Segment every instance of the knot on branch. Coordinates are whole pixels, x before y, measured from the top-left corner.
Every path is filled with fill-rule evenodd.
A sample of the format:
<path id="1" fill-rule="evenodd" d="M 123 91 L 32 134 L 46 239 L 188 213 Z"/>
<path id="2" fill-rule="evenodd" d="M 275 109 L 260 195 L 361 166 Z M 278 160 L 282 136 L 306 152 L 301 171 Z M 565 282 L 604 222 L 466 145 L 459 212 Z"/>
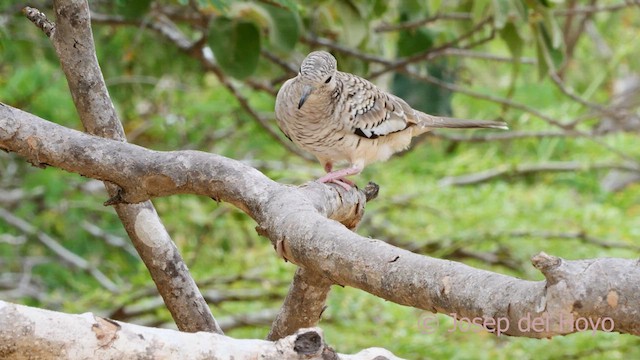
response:
<path id="1" fill-rule="evenodd" d="M 380 189 L 379 185 L 375 183 L 370 181 L 365 187 L 363 190 L 364 195 L 365 193 L 366 201 L 369 202 L 377 198 Z"/>
<path id="2" fill-rule="evenodd" d="M 318 355 L 323 345 L 323 340 L 321 335 L 315 330 L 308 330 L 297 334 L 296 338 L 294 342 L 294 351 L 299 354 L 304 355 Z"/>
<path id="3" fill-rule="evenodd" d="M 22 9 L 23 14 L 39 28 L 44 32 L 47 37 L 51 37 L 55 30 L 55 24 L 48 20 L 45 14 L 35 8 L 29 7 L 28 6 Z"/>
<path id="4" fill-rule="evenodd" d="M 532 257 L 531 261 L 534 267 L 541 271 L 541 272 L 546 278 L 548 283 L 552 284 L 556 283 L 559 279 L 559 275 L 556 271 L 562 263 L 562 259 L 561 258 L 549 255 L 544 252 L 541 252 L 536 255 Z"/>

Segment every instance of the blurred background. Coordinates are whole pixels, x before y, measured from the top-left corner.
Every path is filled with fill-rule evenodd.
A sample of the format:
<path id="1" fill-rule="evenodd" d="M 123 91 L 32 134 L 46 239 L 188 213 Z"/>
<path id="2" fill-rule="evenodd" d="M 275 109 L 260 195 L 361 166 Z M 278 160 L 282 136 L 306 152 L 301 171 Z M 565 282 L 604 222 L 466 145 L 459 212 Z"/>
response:
<path id="1" fill-rule="evenodd" d="M 640 134 L 640 9 L 637 1 L 462 0 L 458 1 L 294 1 L 169 0 L 117 1 L 90 1 L 97 54 L 109 90 L 130 142 L 156 150 L 193 149 L 220 154 L 250 164 L 280 183 L 301 184 L 323 174 L 320 164 L 295 148 L 277 129 L 273 112 L 275 94 L 283 81 L 295 75 L 302 59 L 310 50 L 325 49 L 336 55 L 340 70 L 355 73 L 406 99 L 412 106 L 433 114 L 509 122 L 511 131 L 439 131 L 414 140 L 414 147 L 384 163 L 372 165 L 354 180 L 361 185 L 373 180 L 381 186 L 380 197 L 369 204 L 358 232 L 418 253 L 451 260 L 529 280 L 544 279 L 530 264 L 530 257 L 541 251 L 568 259 L 603 257 L 638 258 L 640 251 Z M 175 327 L 112 208 L 101 206 L 107 197 L 101 183 L 53 168 L 36 169 L 15 155 L 2 152 L 0 156 L 0 299 L 65 312 L 92 312 L 119 320 L 150 326 Z M 254 221 L 230 205 L 195 196 L 182 195 L 152 200 L 223 329 L 233 337 L 264 338 L 296 268 L 277 257 L 269 241 L 256 235 Z M 447 332 L 454 320 L 438 314 L 439 328 L 427 334 L 419 324 L 428 313 L 387 302 L 353 288 L 333 287 L 321 324 L 329 344 L 341 352 L 354 352 L 365 347 L 382 346 L 405 358 L 508 359 L 626 358 L 640 355 L 637 336 L 586 332 L 545 340 L 499 337 L 483 332 Z M 0 101 L 68 127 L 82 129 L 50 41 L 19 12 L 26 5 L 37 7 L 54 20 L 51 1 L 0 1 Z"/>

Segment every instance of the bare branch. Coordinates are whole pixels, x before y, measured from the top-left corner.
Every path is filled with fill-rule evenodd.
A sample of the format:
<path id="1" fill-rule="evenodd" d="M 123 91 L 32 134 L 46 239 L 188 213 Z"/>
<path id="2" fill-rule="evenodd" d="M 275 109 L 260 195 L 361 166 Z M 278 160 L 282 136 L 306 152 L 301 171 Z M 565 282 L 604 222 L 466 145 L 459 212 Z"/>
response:
<path id="1" fill-rule="evenodd" d="M 497 55 L 489 53 L 484 53 L 476 51 L 472 51 L 465 48 L 449 48 L 443 52 L 443 56 L 454 56 L 470 58 L 500 62 L 506 62 L 511 63 L 515 62 L 523 64 L 532 65 L 536 64 L 538 62 L 532 58 L 514 58 Z"/>
<path id="2" fill-rule="evenodd" d="M 372 73 L 367 76 L 370 79 L 375 78 L 393 70 L 402 69 L 406 68 L 409 64 L 421 61 L 428 61 L 440 56 L 448 49 L 471 37 L 479 31 L 486 25 L 491 23 L 493 17 L 489 16 L 475 24 L 470 30 L 462 34 L 456 38 L 436 47 L 428 49 L 424 51 L 408 57 L 394 61 L 392 64 Z M 489 39 L 493 38 L 493 26 L 492 28 L 491 35 L 487 38 L 479 40 L 479 41 L 483 42 Z M 464 47 L 466 48 L 475 46 L 475 44 Z"/>
<path id="3" fill-rule="evenodd" d="M 489 181 L 501 177 L 508 177 L 521 176 L 541 172 L 546 172 L 587 171 L 601 169 L 615 169 L 639 172 L 640 168 L 633 164 L 623 163 L 599 162 L 595 163 L 565 162 L 549 162 L 551 163 L 531 164 L 519 164 L 511 166 L 507 165 L 493 169 L 467 175 L 446 177 L 441 179 L 439 183 L 441 186 L 462 185 L 470 185 Z"/>
<path id="4" fill-rule="evenodd" d="M 322 330 L 317 328 L 301 329 L 292 335 L 274 342 L 254 339 L 235 339 L 219 334 L 202 332 L 194 334 L 167 329 L 149 328 L 103 318 L 90 313 L 72 315 L 18 305 L 0 301 L 0 338 L 11 347 L 0 348 L 0 355 L 4 358 L 30 358 L 127 359 L 142 358 L 165 359 L 176 358 L 176 353 L 181 358 L 198 360 L 231 358 L 240 360 L 257 359 L 305 359 L 316 360 L 340 358 L 350 360 L 399 359 L 387 350 L 376 348 L 366 349 L 354 355 L 339 354 L 326 344 Z"/>
<path id="5" fill-rule="evenodd" d="M 533 263 L 544 275 L 547 281 L 533 282 L 476 269 L 460 263 L 418 255 L 378 240 L 359 236 L 340 223 L 357 224 L 364 210 L 365 194 L 355 188 L 348 192 L 340 187 L 312 182 L 300 187 L 285 186 L 274 182 L 256 170 L 233 160 L 213 154 L 191 151 L 156 152 L 133 145 L 95 137 L 48 122 L 9 106 L 0 105 L 0 148 L 16 152 L 31 162 L 50 165 L 117 184 L 121 189 L 117 200 L 129 202 L 144 201 L 151 197 L 182 193 L 200 194 L 232 203 L 256 220 L 258 232 L 269 237 L 273 245 L 280 244 L 288 260 L 341 285 L 355 287 L 377 296 L 400 304 L 461 317 L 503 319 L 509 324 L 501 334 L 541 338 L 581 331 L 562 323 L 562 319 L 574 318 L 609 319 L 611 327 L 598 329 L 640 335 L 640 323 L 634 307 L 640 300 L 640 268 L 635 260 L 612 258 L 568 261 L 542 254 L 533 259 Z M 547 316 L 550 325 L 541 332 L 518 328 L 518 320 L 528 316 Z M 147 224 L 150 217 L 142 212 L 137 219 L 139 226 Z M 153 246 L 154 238 L 144 238 L 146 244 Z"/>
<path id="6" fill-rule="evenodd" d="M 45 14 L 41 12 L 37 9 L 33 8 L 27 6 L 22 10 L 25 16 L 44 32 L 47 37 L 51 37 L 55 30 L 55 26 L 52 22 L 47 19 Z"/>
<path id="7" fill-rule="evenodd" d="M 292 334 L 299 328 L 311 327 L 317 325 L 325 308 L 326 301 L 332 282 L 323 276 L 303 268 L 298 268 L 295 274 L 288 293 L 267 337 L 268 340 L 276 340 Z"/>
<path id="8" fill-rule="evenodd" d="M 374 32 L 385 32 L 403 30 L 411 29 L 423 26 L 430 23 L 440 20 L 471 20 L 473 16 L 469 13 L 439 13 L 435 15 L 427 18 L 417 20 L 409 21 L 397 24 L 390 24 L 384 23 L 374 28 Z"/>
<path id="9" fill-rule="evenodd" d="M 429 82 L 448 90 L 462 93 L 480 99 L 493 102 L 517 109 L 531 114 L 543 120 L 551 125 L 561 128 L 569 135 L 583 137 L 610 151 L 630 163 L 636 164 L 640 164 L 634 157 L 612 146 L 596 137 L 591 137 L 589 133 L 576 129 L 574 123 L 563 123 L 545 114 L 530 106 L 512 101 L 512 100 L 493 95 L 481 93 L 476 91 L 464 88 L 454 84 L 448 83 L 432 76 L 419 74 L 404 68 L 403 72 L 418 80 Z"/>
<path id="10" fill-rule="evenodd" d="M 104 231 L 103 229 L 96 225 L 87 221 L 83 221 L 80 225 L 83 229 L 93 236 L 104 240 L 106 244 L 124 249 L 128 253 L 131 255 L 136 256 L 137 254 L 135 250 L 131 245 L 131 244 L 124 239 Z"/>
<path id="11" fill-rule="evenodd" d="M 636 245 L 619 242 L 615 242 L 608 240 L 598 238 L 591 235 L 584 231 L 572 232 L 560 232 L 538 231 L 533 231 L 522 230 L 518 231 L 511 231 L 501 235 L 499 234 L 495 234 L 496 236 L 515 237 L 526 237 L 546 239 L 559 239 L 578 240 L 584 243 L 608 249 L 614 248 L 619 249 L 627 249 L 636 251 L 640 251 L 640 246 Z"/>
<path id="12" fill-rule="evenodd" d="M 396 24 L 392 24 L 384 23 L 374 28 L 374 32 L 385 32 L 412 29 L 420 27 L 439 20 L 469 20 L 472 18 L 472 14 L 468 13 L 457 13 L 439 13 L 433 16 L 422 19 L 414 20 Z M 577 14 L 586 14 L 606 12 L 615 12 L 635 5 L 627 2 L 619 4 L 599 6 L 589 6 L 567 9 L 561 9 L 553 10 L 553 15 L 560 16 L 567 16 Z"/>
<path id="13" fill-rule="evenodd" d="M 617 11 L 637 5 L 630 2 L 625 2 L 625 3 L 609 5 L 597 6 L 588 6 L 580 7 L 569 9 L 558 9 L 553 11 L 554 15 L 562 16 L 566 16 L 576 14 L 587 14 L 605 12 L 613 12 Z"/>
<path id="14" fill-rule="evenodd" d="M 85 129 L 91 134 L 121 141 L 126 141 L 125 134 L 109 95 L 96 55 L 90 20 L 90 11 L 86 0 L 72 0 L 68 1 L 56 0 L 54 4 L 54 11 L 57 15 L 55 30 L 51 35 L 51 40 L 67 80 L 74 103 Z M 158 217 L 156 211 L 151 202 L 132 205 L 119 204 L 114 207 L 135 247 L 147 267 L 178 327 L 185 331 L 207 331 L 222 332 L 197 288 L 175 245 Z M 113 197 L 117 195 L 119 188 L 105 183 L 109 195 Z M 167 264 L 171 264 L 171 271 L 167 271 Z"/>

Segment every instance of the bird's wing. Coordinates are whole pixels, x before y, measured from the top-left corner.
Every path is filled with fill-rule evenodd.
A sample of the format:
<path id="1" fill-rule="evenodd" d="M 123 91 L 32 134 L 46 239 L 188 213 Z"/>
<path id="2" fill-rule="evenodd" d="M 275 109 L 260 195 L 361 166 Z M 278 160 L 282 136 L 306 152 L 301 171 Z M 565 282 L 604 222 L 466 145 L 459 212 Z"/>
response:
<path id="1" fill-rule="evenodd" d="M 372 139 L 400 131 L 417 123 L 413 110 L 402 99 L 381 90 L 367 80 L 351 74 L 338 72 L 342 85 L 342 94 L 346 113 L 343 119 L 356 135 Z"/>

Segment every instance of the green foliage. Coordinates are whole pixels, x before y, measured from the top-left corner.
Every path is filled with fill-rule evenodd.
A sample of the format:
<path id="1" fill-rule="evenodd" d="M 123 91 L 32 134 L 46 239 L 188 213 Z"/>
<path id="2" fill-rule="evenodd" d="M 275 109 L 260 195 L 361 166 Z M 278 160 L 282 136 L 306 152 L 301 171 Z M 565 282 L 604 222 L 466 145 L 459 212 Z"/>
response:
<path id="1" fill-rule="evenodd" d="M 514 131 L 534 132 L 559 130 L 527 111 L 448 89 L 411 77 L 408 70 L 478 93 L 525 105 L 563 123 L 585 118 L 576 128 L 587 131 L 603 117 L 566 96 L 547 76 L 549 70 L 567 69 L 562 78 L 579 97 L 609 105 L 615 81 L 640 70 L 640 57 L 636 43 L 640 19 L 633 10 L 593 15 L 593 28 L 612 52 L 607 58 L 592 38 L 584 36 L 567 55 L 561 30 L 566 18 L 553 12 L 567 5 L 561 2 L 504 0 L 468 1 L 316 1 L 298 4 L 288 0 L 249 1 L 197 0 L 198 9 L 213 20 L 200 28 L 185 22 L 177 26 L 195 41 L 205 36 L 224 74 L 252 82 L 227 79 L 273 130 L 273 95 L 250 84 L 276 88 L 290 74 L 261 54 L 266 51 L 295 66 L 311 48 L 311 40 L 318 37 L 351 49 L 356 55 L 329 48 L 338 58 L 340 69 L 367 76 L 389 65 L 356 56 L 365 53 L 391 61 L 433 51 L 449 41 L 458 49 L 505 58 L 503 62 L 441 54 L 428 61 L 416 62 L 373 80 L 426 111 L 478 119 L 504 118 Z M 640 193 L 637 184 L 616 193 L 605 192 L 600 185 L 608 170 L 542 173 L 500 178 L 476 186 L 440 187 L 440 179 L 499 167 L 559 161 L 587 163 L 621 160 L 605 146 L 613 147 L 636 159 L 640 157 L 637 133 L 620 133 L 602 137 L 531 138 L 497 142 L 454 142 L 437 137 L 423 139 L 420 145 L 384 164 L 372 164 L 356 180 L 360 185 L 371 179 L 382 186 L 379 198 L 369 204 L 359 233 L 406 247 L 424 247 L 428 255 L 461 261 L 477 267 L 531 280 L 543 278 L 530 264 L 530 257 L 540 251 L 571 259 L 612 256 L 637 258 Z M 253 119 L 215 75 L 203 72 L 201 64 L 154 32 L 139 26 L 118 26 L 96 23 L 93 28 L 100 63 L 111 95 L 131 142 L 157 150 L 196 149 L 242 160 L 282 183 L 300 184 L 323 173 L 319 165 L 290 154 Z M 106 234 L 126 240 L 126 234 L 112 209 L 101 206 L 107 195 L 87 179 L 52 168 L 37 169 L 12 154 L 0 153 L 0 192 L 25 191 L 19 202 L 0 204 L 97 267 L 121 289 L 115 294 L 103 288 L 90 274 L 66 265 L 34 236 L 26 236 L 23 243 L 2 241 L 2 235 L 23 236 L 22 232 L 0 219 L 0 268 L 3 278 L 27 273 L 34 291 L 10 300 L 57 310 L 112 315 L 123 309 L 140 315 L 125 320 L 143 324 L 170 325 L 171 317 L 158 302 L 146 269 L 126 245 L 116 246 L 89 231 L 85 222 L 98 226 Z M 448 332 L 453 319 L 438 314 L 439 330 L 426 335 L 417 322 L 426 313 L 384 301 L 356 289 L 336 287 L 331 294 L 321 323 L 329 343 L 340 351 L 353 352 L 369 346 L 382 346 L 406 358 L 508 359 L 513 358 L 633 358 L 638 356 L 638 338 L 619 334 L 583 333 L 545 340 L 499 337 L 483 332 Z M 256 234 L 254 222 L 234 207 L 204 198 L 184 195 L 153 200 L 160 215 L 203 291 L 263 291 L 263 297 L 211 304 L 215 317 L 224 318 L 280 306 L 295 267 L 276 258 L 270 243 Z M 0 100 L 66 126 L 81 128 L 53 49 L 40 31 L 18 14 L 0 16 Z M 142 22 L 150 20 L 148 2 L 118 2 L 111 8 L 101 3 L 100 11 Z M 470 19 L 440 20 L 395 31 L 375 31 L 382 24 L 398 24 L 456 12 L 470 13 Z M 584 234 L 622 246 L 604 248 L 580 238 L 540 237 L 535 232 Z M 227 332 L 230 336 L 264 338 L 267 326 L 246 326 Z M 490 254 L 514 267 L 457 255 L 461 249 L 471 253 Z M 189 9 L 193 1 L 169 0 L 156 3 L 181 10 Z M 458 38 L 491 16 L 486 26 L 458 42 Z M 472 136 L 487 132 L 457 133 Z"/>
<path id="2" fill-rule="evenodd" d="M 146 13 L 149 8 L 152 1 L 150 0 L 139 0 L 133 1 L 117 0 L 116 3 L 118 13 L 122 14 L 124 16 L 129 19 L 134 19 L 138 18 L 142 16 Z"/>
<path id="3" fill-rule="evenodd" d="M 219 17 L 214 20 L 211 26 L 209 34 L 209 43 L 219 64 L 224 71 L 237 78 L 244 78 L 252 74 L 256 69 L 260 52 L 260 37 L 258 29 L 252 22 L 240 21 Z"/>

